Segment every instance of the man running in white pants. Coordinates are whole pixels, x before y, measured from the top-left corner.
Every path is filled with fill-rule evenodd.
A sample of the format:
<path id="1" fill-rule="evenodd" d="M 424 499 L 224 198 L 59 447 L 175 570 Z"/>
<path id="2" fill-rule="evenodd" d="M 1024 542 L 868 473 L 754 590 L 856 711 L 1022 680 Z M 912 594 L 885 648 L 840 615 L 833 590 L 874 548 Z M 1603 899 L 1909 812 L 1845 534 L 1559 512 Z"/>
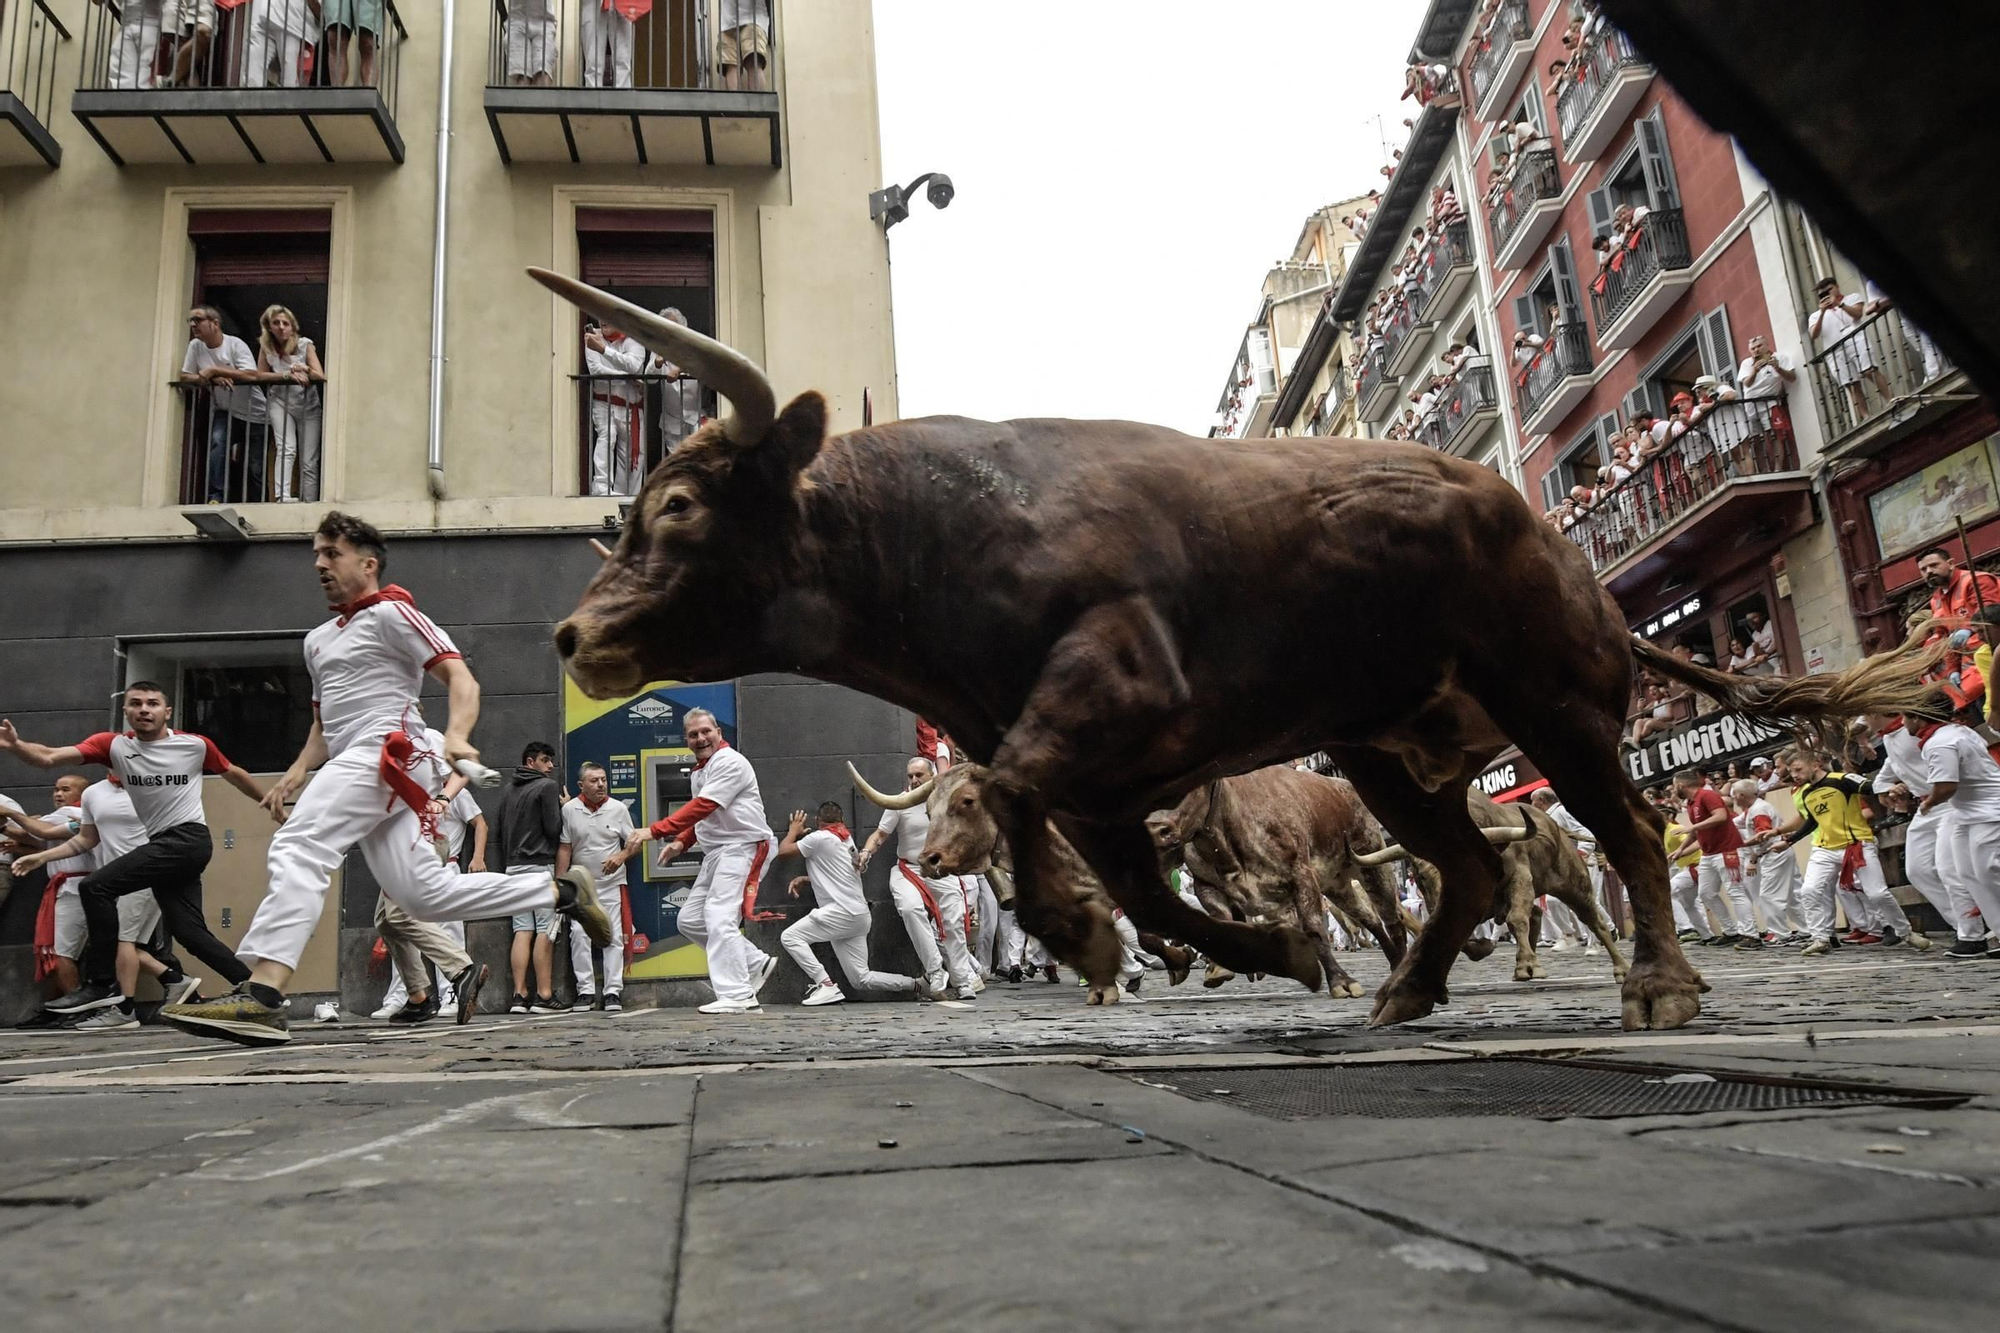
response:
<path id="1" fill-rule="evenodd" d="M 397 988 L 403 991 L 403 1003 L 386 1016 L 391 1024 L 412 1025 L 431 1021 L 447 1003 L 454 1007 L 456 1025 L 466 1025 L 477 1011 L 477 997 L 491 974 L 486 964 L 475 964 L 464 948 L 463 922 L 420 921 L 381 892 L 376 907 L 373 922 L 392 955 Z M 471 801 L 464 791 L 467 781 L 463 774 L 450 773 L 440 794 L 430 802 L 428 813 L 437 820 L 439 856 L 448 873 L 457 874 L 452 847 L 444 833 L 445 817 L 454 802 Z M 444 753 L 446 742 L 442 734 L 428 727 L 424 733 L 424 748 L 433 755 Z"/>
<path id="2" fill-rule="evenodd" d="M 1948 801 L 1931 802 L 1933 787 L 1929 775 L 1928 741 L 1942 729 L 1953 705 L 1941 690 L 1936 697 L 1938 717 L 1864 714 L 1883 754 L 1883 764 L 1870 784 L 1875 793 L 1900 795 L 1917 805 L 1905 831 L 1903 862 L 1906 877 L 1954 931 L 1957 941 L 1951 956 L 1985 955 L 1984 925 L 1953 854 L 1952 835 L 1956 805 Z"/>
<path id="3" fill-rule="evenodd" d="M 449 762 L 478 761 L 469 737 L 479 713 L 479 685 L 444 632 L 419 610 L 407 590 L 378 582 L 386 566 L 386 544 L 372 524 L 331 510 L 314 534 L 315 569 L 334 617 L 312 631 L 304 643 L 315 696 L 316 719 L 300 755 L 263 800 L 283 823 L 269 846 L 269 888 L 236 952 L 251 963 L 250 978 L 225 997 L 164 1007 L 163 1018 L 186 1031 L 256 1046 L 289 1041 L 283 990 L 319 921 L 330 876 L 349 849 L 358 845 L 384 896 L 419 921 L 457 921 L 552 905 L 605 943 L 612 933 L 588 875 L 451 874 L 437 855 L 431 799 L 444 788 Z M 426 673 L 447 686 L 449 714 L 442 756 L 430 750 L 417 696 Z M 283 816 L 284 803 L 299 794 L 289 818 Z M 307 775 L 322 769 L 308 788 Z"/>
<path id="4" fill-rule="evenodd" d="M 1922 751 L 1932 790 L 1922 803 L 1924 810 L 1948 809 L 1946 828 L 1949 841 L 1949 864 L 1975 902 L 1980 921 L 1989 928 L 2000 929 L 2000 770 L 1980 737 L 1967 726 L 1954 722 L 1923 732 Z M 2000 944 L 1967 943 L 1963 929 L 1949 956 L 1954 961 L 2000 961 Z"/>
<path id="5" fill-rule="evenodd" d="M 1793 906 L 1799 880 L 1797 860 L 1792 853 L 1770 848 L 1777 835 L 1778 818 L 1775 808 L 1761 796 L 1757 780 L 1745 778 L 1730 784 L 1728 793 L 1734 812 L 1734 819 L 1745 846 L 1745 880 L 1755 884 L 1767 927 L 1759 939 L 1768 947 L 1789 944 L 1803 944 L 1807 937 L 1793 926 L 1804 924 Z"/>
<path id="6" fill-rule="evenodd" d="M 1804 752 L 1792 760 L 1793 779 L 1801 784 L 1794 795 L 1800 816 L 1780 830 L 1784 840 L 1774 840 L 1776 850 L 1785 851 L 1809 835 L 1814 846 L 1807 862 L 1801 896 L 1810 941 L 1800 952 L 1806 956 L 1823 955 L 1839 945 L 1834 935 L 1834 893 L 1839 881 L 1848 881 L 1859 891 L 1869 909 L 1880 912 L 1894 925 L 1900 922 L 1903 934 L 1862 936 L 1870 944 L 1910 937 L 1907 919 L 1889 891 L 1881 869 L 1872 829 L 1861 800 L 1868 784 L 1851 775 L 1830 770 L 1825 757 Z"/>
<path id="7" fill-rule="evenodd" d="M 1725 933 L 1702 942 L 1712 945 L 1736 945 L 1748 951 L 1764 947 L 1757 931 L 1754 911 L 1745 882 L 1741 839 L 1730 810 L 1699 769 L 1689 768 L 1676 773 L 1673 782 L 1676 795 L 1686 804 L 1679 821 L 1694 837 L 1703 853 L 1694 870 L 1701 904 L 1712 908 Z"/>
<path id="8" fill-rule="evenodd" d="M 45 953 L 42 940 L 37 938 L 35 958 L 37 979 L 47 977 L 55 983 L 57 996 L 77 990 L 80 978 L 78 967 L 85 940 L 85 925 L 78 884 L 93 866 L 89 852 L 59 857 L 47 855 L 48 848 L 69 842 L 81 828 L 80 801 L 91 780 L 79 773 L 64 773 L 53 784 L 54 810 L 40 819 L 0 808 L 0 836 L 33 838 L 40 846 L 37 852 L 21 855 L 16 864 L 17 872 L 25 875 L 44 865 L 49 869 L 43 906 L 52 907 L 53 936 Z M 41 916 L 37 913 L 37 937 L 41 935 Z"/>
<path id="9" fill-rule="evenodd" d="M 741 920 L 754 915 L 758 889 L 774 843 L 763 809 L 755 772 L 747 758 L 724 741 L 713 714 L 697 707 L 682 716 L 685 742 L 697 761 L 691 777 L 692 799 L 672 814 L 631 835 L 630 848 L 653 838 L 666 843 L 661 859 L 670 861 L 698 843 L 704 850 L 704 861 L 678 915 L 678 932 L 705 949 L 715 1000 L 698 1008 L 709 1015 L 761 1012 L 758 995 L 778 963 L 742 935 Z"/>
<path id="10" fill-rule="evenodd" d="M 579 794 L 561 807 L 562 831 L 555 864 L 558 874 L 577 866 L 591 875 L 615 934 L 610 944 L 597 949 L 581 931 L 571 930 L 570 946 L 577 990 L 571 1011 L 586 1012 L 596 1007 L 598 959 L 602 967 L 604 1012 L 621 1012 L 624 958 L 623 901 L 627 878 L 626 863 L 636 846 L 631 840 L 635 831 L 627 804 L 609 797 L 607 770 L 593 762 L 585 762 L 579 769 Z"/>
<path id="11" fill-rule="evenodd" d="M 816 907 L 781 933 L 781 944 L 812 983 L 801 1004 L 811 1007 L 840 1003 L 847 997 L 818 959 L 811 945 L 830 943 L 851 986 L 859 990 L 904 994 L 929 990 L 911 977 L 872 970 L 866 940 L 873 921 L 864 897 L 853 843 L 839 804 L 827 801 L 818 808 L 818 828 L 808 834 L 806 812 L 794 811 L 785 837 L 777 849 L 780 856 L 798 853 L 807 863 L 808 875 L 793 879 L 787 889 L 793 898 L 808 882 L 813 889 Z"/>
<path id="12" fill-rule="evenodd" d="M 954 877 L 932 878 L 922 874 L 920 861 L 930 822 L 926 806 L 920 802 L 904 810 L 887 809 L 860 853 L 859 864 L 863 872 L 878 849 L 892 836 L 896 839 L 896 863 L 889 876 L 893 902 L 910 938 L 930 991 L 941 996 L 949 982 L 954 999 L 971 1003 L 978 990 L 965 935 L 965 898 Z M 906 762 L 906 791 L 915 789 L 935 774 L 932 762 L 918 755 Z"/>
<path id="13" fill-rule="evenodd" d="M 431 811 L 437 818 L 445 868 L 451 873 L 459 873 L 459 857 L 470 835 L 474 844 L 468 868 L 476 873 L 486 871 L 487 822 L 471 793 L 461 787 L 454 794 L 452 785 L 463 782 L 462 776 L 454 773 L 441 796 L 432 802 Z M 387 1020 L 408 1006 L 411 993 L 400 965 L 391 968 L 391 982 L 381 1005 L 371 1017 Z M 465 949 L 465 927 L 462 921 L 414 923 L 441 931 L 459 951 Z M 458 1007 L 457 993 L 448 974 L 436 977 L 438 1009 Z M 442 752 L 442 735 L 434 731 L 429 732 L 433 752 Z M 489 971 L 483 967 L 476 975 L 481 986 L 489 979 Z M 397 908 L 401 920 L 415 921 Z M 420 991 L 427 977 L 417 977 Z"/>

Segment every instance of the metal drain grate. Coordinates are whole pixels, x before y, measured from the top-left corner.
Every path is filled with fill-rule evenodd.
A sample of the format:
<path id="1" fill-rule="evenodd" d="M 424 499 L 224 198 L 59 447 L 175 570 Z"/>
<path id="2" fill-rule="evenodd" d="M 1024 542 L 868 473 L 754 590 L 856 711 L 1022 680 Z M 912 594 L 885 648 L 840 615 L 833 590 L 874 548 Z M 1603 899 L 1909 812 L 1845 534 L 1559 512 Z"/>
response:
<path id="1" fill-rule="evenodd" d="M 1401 1063 L 1153 1070 L 1126 1076 L 1196 1099 L 1227 1104 L 1267 1118 L 1286 1120 L 1344 1116 L 1386 1119 L 1455 1116 L 1498 1116 L 1542 1119 L 1599 1118 L 1874 1105 L 1933 1108 L 1959 1105 L 1969 1099 L 1965 1094 L 1797 1079 L 1768 1078 L 1666 1067 L 1508 1057 Z"/>

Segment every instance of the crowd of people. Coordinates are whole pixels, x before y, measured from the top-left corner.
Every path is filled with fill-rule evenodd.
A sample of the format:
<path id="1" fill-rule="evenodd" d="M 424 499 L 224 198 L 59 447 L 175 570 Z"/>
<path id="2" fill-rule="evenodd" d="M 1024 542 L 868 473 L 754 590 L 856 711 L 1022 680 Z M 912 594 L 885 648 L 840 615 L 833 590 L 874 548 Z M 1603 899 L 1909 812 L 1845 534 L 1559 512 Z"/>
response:
<path id="1" fill-rule="evenodd" d="M 1437 432 L 1444 419 L 1457 407 L 1463 407 L 1460 396 L 1467 372 L 1491 365 L 1491 358 L 1477 346 L 1477 333 L 1473 330 L 1465 340 L 1453 341 L 1430 369 L 1414 377 L 1414 386 L 1408 396 L 1409 404 L 1385 428 L 1383 438 L 1439 443 Z"/>
<path id="2" fill-rule="evenodd" d="M 1718 663 L 1697 639 L 1683 637 L 1669 651 L 1686 662 L 1739 675 L 1789 675 L 1775 624 L 1763 610 L 1751 608 L 1730 620 L 1727 655 Z M 1643 668 L 1637 675 L 1628 720 L 1627 743 L 1637 746 L 1668 732 L 1692 718 L 1714 711 L 1718 705 L 1683 684 Z"/>
<path id="3" fill-rule="evenodd" d="M 515 0 L 508 8 L 504 26 L 505 78 L 511 86 L 554 87 L 560 71 L 559 5 L 576 3 L 580 74 L 584 87 L 634 88 L 634 60 L 638 24 L 655 15 L 655 0 Z M 719 0 L 719 23 L 714 55 L 721 88 L 743 91 L 767 91 L 772 27 L 771 0 Z M 644 78 L 640 86 L 671 86 L 664 78 Z M 669 6 L 660 3 L 656 9 L 664 14 Z"/>
<path id="4" fill-rule="evenodd" d="M 1385 285 L 1358 318 L 1356 331 L 1360 344 L 1360 364 L 1365 368 L 1420 319 L 1441 272 L 1471 257 L 1455 249 L 1451 226 L 1464 218 L 1462 207 L 1450 183 L 1442 183 L 1432 189 L 1424 221 L 1414 228 L 1402 254 L 1398 258 Z"/>
<path id="5" fill-rule="evenodd" d="M 105 78 L 110 89 L 149 90 L 176 88 L 365 87 L 377 85 L 380 52 L 390 28 L 384 0 L 124 0 L 116 9 L 119 30 L 110 43 Z M 90 0 L 110 13 L 113 7 L 104 0 Z"/>
<path id="6" fill-rule="evenodd" d="M 327 377 L 313 339 L 301 331 L 297 317 L 285 306 L 272 304 L 262 312 L 256 352 L 238 336 L 224 332 L 223 312 L 211 305 L 193 306 L 187 318 L 190 335 L 178 378 L 191 391 L 187 419 L 187 456 L 202 458 L 195 481 L 207 503 L 317 500 L 320 491 L 323 390 Z"/>

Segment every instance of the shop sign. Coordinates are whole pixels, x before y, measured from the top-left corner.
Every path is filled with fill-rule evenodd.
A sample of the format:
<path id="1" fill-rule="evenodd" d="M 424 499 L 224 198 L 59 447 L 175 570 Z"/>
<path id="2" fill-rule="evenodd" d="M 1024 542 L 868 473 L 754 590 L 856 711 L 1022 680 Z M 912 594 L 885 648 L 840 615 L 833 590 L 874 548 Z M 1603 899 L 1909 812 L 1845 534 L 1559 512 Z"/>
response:
<path id="1" fill-rule="evenodd" d="M 1624 755 L 1630 777 L 1642 785 L 1651 785 L 1670 777 L 1674 772 L 1687 767 L 1711 768 L 1772 750 L 1789 737 L 1784 730 L 1727 712 L 1697 717 L 1647 741 L 1635 750 L 1627 750 Z"/>

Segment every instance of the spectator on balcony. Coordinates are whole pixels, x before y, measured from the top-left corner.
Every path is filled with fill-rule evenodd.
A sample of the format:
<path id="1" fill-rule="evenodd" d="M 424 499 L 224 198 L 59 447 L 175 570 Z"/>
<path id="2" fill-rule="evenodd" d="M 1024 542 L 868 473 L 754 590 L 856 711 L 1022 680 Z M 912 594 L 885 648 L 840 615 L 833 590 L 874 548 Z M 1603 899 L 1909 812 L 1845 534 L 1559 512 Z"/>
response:
<path id="1" fill-rule="evenodd" d="M 107 80 L 111 88 L 117 90 L 152 90 L 156 85 L 155 64 L 162 50 L 163 0 L 124 0 L 119 12 L 120 29 L 116 44 L 111 50 L 107 67 Z M 110 0 L 91 0 L 95 5 L 106 6 Z"/>
<path id="2" fill-rule="evenodd" d="M 764 91 L 770 50 L 769 34 L 772 21 L 770 0 L 720 0 L 721 11 L 717 62 L 726 89 Z"/>
<path id="3" fill-rule="evenodd" d="M 1782 657 L 1777 644 L 1775 626 L 1763 611 L 1753 609 L 1745 613 L 1745 623 L 1750 647 L 1773 664 L 1773 671 L 1782 671 Z"/>
<path id="4" fill-rule="evenodd" d="M 1797 378 L 1791 359 L 1773 351 L 1767 339 L 1760 334 L 1749 339 L 1746 358 L 1737 367 L 1736 378 L 1739 388 L 1735 391 L 1743 400 L 1782 400 L 1786 390 Z"/>
<path id="5" fill-rule="evenodd" d="M 319 497 L 322 408 L 320 386 L 326 378 L 312 340 L 299 332 L 296 318 L 288 308 L 274 303 L 262 313 L 257 370 L 269 386 L 264 391 L 268 421 L 275 450 L 274 499 L 283 502 L 297 500 L 316 501 Z M 294 466 L 299 474 L 296 490 L 293 483 Z"/>
<path id="6" fill-rule="evenodd" d="M 582 44 L 582 74 L 585 87 L 631 88 L 635 25 L 652 8 L 652 0 L 580 0 L 579 31 Z"/>
<path id="7" fill-rule="evenodd" d="M 318 42 L 321 34 L 320 18 L 323 0 L 249 0 L 242 80 L 244 87 L 259 88 L 267 86 L 273 64 L 278 86 L 295 89 L 307 80 L 302 70 L 304 50 Z"/>
<path id="8" fill-rule="evenodd" d="M 1724 668 L 1728 673 L 1757 675 L 1777 674 L 1778 668 L 1767 655 L 1756 650 L 1753 645 L 1741 637 L 1732 637 L 1729 641 L 1729 657 Z"/>
<path id="9" fill-rule="evenodd" d="M 647 351 L 615 326 L 586 326 L 584 339 L 586 375 L 589 388 L 592 437 L 590 495 L 634 495 L 641 470 L 640 454 L 643 448 L 644 387 L 640 381 L 624 377 L 642 372 L 647 362 Z"/>
<path id="10" fill-rule="evenodd" d="M 506 48 L 506 77 L 509 85 L 544 87 L 552 85 L 558 54 L 556 0 L 510 0 L 506 13 L 504 33 Z"/>
<path id="11" fill-rule="evenodd" d="M 1927 383 L 1943 374 L 1946 363 L 1935 343 L 1923 330 L 1898 309 L 1897 318 L 1905 338 L 1919 353 L 1923 371 L 1923 381 Z M 1864 280 L 1865 313 L 1871 315 L 1896 308 L 1891 298 L 1872 280 Z"/>
<path id="12" fill-rule="evenodd" d="M 199 390 L 192 398 L 196 406 L 205 395 L 208 408 L 208 438 L 205 499 L 209 502 L 263 500 L 266 402 L 263 393 L 255 387 L 257 364 L 247 345 L 240 338 L 223 332 L 220 313 L 214 306 L 194 306 L 188 318 L 191 337 L 184 355 L 180 381 Z M 245 460 L 244 487 L 231 497 L 230 466 L 238 456 Z"/>
<path id="13" fill-rule="evenodd" d="M 1537 359 L 1547 342 L 1541 334 L 1528 330 L 1516 330 L 1513 339 L 1513 360 L 1517 368 L 1524 372 Z"/>
<path id="14" fill-rule="evenodd" d="M 372 87 L 376 83 L 377 49 L 385 31 L 385 0 L 323 0 L 326 40 L 331 56 L 329 72 L 331 87 L 347 86 L 350 69 L 350 48 L 358 45 L 356 87 Z"/>
<path id="15" fill-rule="evenodd" d="M 1550 141 L 1542 128 L 1530 119 L 1525 118 L 1504 126 L 1502 131 L 1511 144 L 1511 154 L 1517 156 L 1550 146 Z"/>
<path id="16" fill-rule="evenodd" d="M 1659 681 L 1649 681 L 1645 687 L 1645 696 L 1642 704 L 1643 714 L 1635 721 L 1632 737 L 1635 744 L 1643 744 L 1651 737 L 1671 730 L 1692 715 L 1685 689 L 1678 696 Z"/>
<path id="17" fill-rule="evenodd" d="M 161 26 L 161 55 L 154 72 L 162 85 L 172 87 L 209 86 L 217 82 L 209 59 L 216 21 L 216 0 L 163 0 Z"/>
<path id="18" fill-rule="evenodd" d="M 660 421 L 663 454 L 669 453 L 700 427 L 702 387 L 694 376 L 685 372 L 656 352 L 648 362 L 648 373 L 662 377 L 663 404 Z M 685 316 L 678 308 L 670 306 L 660 310 L 661 316 L 681 326 L 688 325 Z"/>
<path id="19" fill-rule="evenodd" d="M 1860 297 L 1841 294 L 1837 280 L 1828 276 L 1815 285 L 1817 307 L 1808 320 L 1808 333 L 1823 348 L 1828 369 L 1846 390 L 1856 423 L 1868 415 L 1863 381 L 1874 386 L 1887 402 L 1894 395 L 1881 371 L 1875 365 L 1865 337 L 1854 335 L 1863 315 L 1863 303 Z"/>

